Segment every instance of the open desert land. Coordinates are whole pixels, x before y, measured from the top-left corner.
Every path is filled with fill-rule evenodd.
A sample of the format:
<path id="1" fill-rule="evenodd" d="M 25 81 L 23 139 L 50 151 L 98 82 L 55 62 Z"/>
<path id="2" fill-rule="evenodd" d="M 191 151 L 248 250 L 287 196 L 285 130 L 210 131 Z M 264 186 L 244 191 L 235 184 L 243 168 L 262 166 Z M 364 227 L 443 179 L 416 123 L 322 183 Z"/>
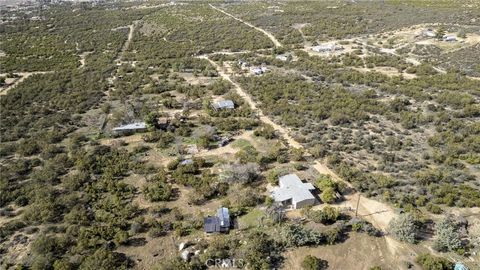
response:
<path id="1" fill-rule="evenodd" d="M 223 269 L 343 269 L 347 270 L 412 269 L 435 270 L 480 269 L 480 27 L 480 4 L 475 0 L 296 1 L 76 1 L 8 3 L 0 12 L 0 269 Z"/>

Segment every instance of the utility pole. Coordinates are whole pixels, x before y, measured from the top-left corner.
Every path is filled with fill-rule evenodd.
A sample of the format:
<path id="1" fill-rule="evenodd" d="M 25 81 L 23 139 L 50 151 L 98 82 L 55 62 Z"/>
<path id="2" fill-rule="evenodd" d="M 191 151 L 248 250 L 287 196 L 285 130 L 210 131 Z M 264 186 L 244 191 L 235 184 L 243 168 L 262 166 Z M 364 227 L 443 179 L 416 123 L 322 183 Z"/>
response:
<path id="1" fill-rule="evenodd" d="M 355 217 L 358 217 L 358 211 L 360 199 L 361 194 L 359 192 L 356 206 L 355 215 Z"/>

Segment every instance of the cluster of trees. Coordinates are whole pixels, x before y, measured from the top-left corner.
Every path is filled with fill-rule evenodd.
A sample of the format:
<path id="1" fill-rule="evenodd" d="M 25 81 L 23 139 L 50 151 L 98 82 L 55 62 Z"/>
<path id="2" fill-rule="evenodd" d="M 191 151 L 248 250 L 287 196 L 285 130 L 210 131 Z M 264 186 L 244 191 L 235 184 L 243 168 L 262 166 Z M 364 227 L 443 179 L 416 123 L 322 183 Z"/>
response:
<path id="1" fill-rule="evenodd" d="M 160 9 L 150 14 L 143 19 L 139 26 L 140 30 L 135 36 L 130 49 L 130 53 L 126 55 L 126 59 L 131 60 L 147 60 L 153 58 L 179 58 L 196 54 L 210 53 L 214 51 L 227 50 L 237 51 L 244 50 L 252 50 L 272 47 L 273 45 L 269 39 L 260 33 L 237 21 L 211 8 L 205 3 L 189 3 L 189 5 L 167 7 Z M 158 29 L 165 29 L 159 31 L 151 32 L 147 30 L 153 26 Z"/>
<path id="2" fill-rule="evenodd" d="M 466 230 L 467 224 L 458 217 L 450 215 L 446 215 L 436 222 L 434 228 L 434 239 L 433 248 L 438 251 L 443 252 L 448 252 L 452 251 L 462 255 L 469 251 L 469 249 L 474 248 L 476 244 L 476 237 L 475 233 L 468 235 Z M 400 215 L 392 220 L 389 224 L 389 231 L 393 236 L 401 241 L 412 243 L 416 243 L 421 240 L 420 234 L 420 230 L 426 227 L 429 221 L 417 213 L 406 213 Z"/>
<path id="3" fill-rule="evenodd" d="M 332 203 L 337 200 L 337 194 L 340 194 L 346 191 L 346 186 L 344 183 L 336 181 L 333 180 L 330 175 L 325 175 L 321 174 L 318 178 L 315 183 L 315 185 L 321 192 L 320 197 L 324 203 Z"/>
<path id="4" fill-rule="evenodd" d="M 2 70 L 18 72 L 23 71 L 46 71 L 72 69 L 76 68 L 80 65 L 79 56 L 82 52 L 94 52 L 93 55 L 89 55 L 86 62 L 90 67 L 90 63 L 97 65 L 113 58 L 120 49 L 127 37 L 127 29 L 119 30 L 111 30 L 116 28 L 125 26 L 144 15 L 146 11 L 138 9 L 128 11 L 114 10 L 104 11 L 105 7 L 77 9 L 72 17 L 72 5 L 57 5 L 47 9 L 40 9 L 36 10 L 28 16 L 6 24 L 2 32 L 2 37 L 5 41 L 2 45 L 2 50 L 6 53 L 6 57 L 1 57 L 0 62 Z M 30 16 L 39 16 L 40 20 L 30 20 Z"/>
<path id="5" fill-rule="evenodd" d="M 474 18 L 474 14 L 465 14 L 462 8 L 453 4 L 446 4 L 445 9 L 439 10 L 432 6 L 428 6 L 429 2 L 410 2 L 404 5 L 399 10 L 397 2 L 385 3 L 376 3 L 362 2 L 336 9 L 329 8 L 329 3 L 321 2 L 300 1 L 295 3 L 288 3 L 279 8 L 284 11 L 280 14 L 262 3 L 239 5 L 229 5 L 222 7 L 239 17 L 273 33 L 283 44 L 298 44 L 304 41 L 301 32 L 290 26 L 303 22 L 309 22 L 302 29 L 305 39 L 310 42 L 314 42 L 318 40 L 338 39 L 367 34 L 374 34 L 422 23 L 428 22 L 435 23 L 448 23 L 469 24 L 470 19 Z M 455 14 L 455 20 L 447 17 L 451 14 Z M 425 10 L 420 11 L 420 7 Z"/>
<path id="6" fill-rule="evenodd" d="M 371 72 L 361 73 L 351 70 L 338 71 L 338 63 L 330 63 L 324 59 L 308 55 L 304 52 L 295 51 L 299 61 L 286 62 L 281 65 L 298 70 L 317 81 L 312 83 L 300 77 L 283 75 L 273 72 L 262 76 L 237 78 L 244 88 L 261 101 L 262 110 L 283 124 L 290 126 L 296 131 L 298 141 L 305 143 L 311 154 L 318 158 L 330 157 L 332 166 L 345 178 L 361 190 L 373 196 L 383 194 L 387 200 L 402 207 L 419 207 L 443 204 L 466 207 L 478 205 L 478 185 L 467 183 L 473 181 L 471 168 L 464 163 L 476 164 L 478 150 L 475 143 L 478 131 L 476 118 L 478 106 L 473 102 L 480 84 L 457 73 L 437 74 L 424 74 L 415 79 L 407 80 L 400 77 L 391 78 Z M 417 185 L 416 172 L 435 164 L 436 170 L 446 171 L 449 177 L 434 178 L 431 183 L 436 185 L 427 189 L 427 193 L 420 191 L 411 198 L 405 193 L 406 187 Z M 449 182 L 456 184 L 450 192 L 445 187 L 436 192 L 433 187 L 447 186 Z M 376 160 L 378 165 L 362 162 L 367 152 L 367 159 Z M 429 136 L 424 133 L 424 129 L 435 129 L 434 135 Z M 378 99 L 390 96 L 397 97 L 386 102 Z M 344 87 L 325 86 L 340 82 Z M 367 126 L 375 126 L 373 135 Z M 427 142 L 433 149 L 424 149 Z M 434 100 L 427 105 L 421 104 L 428 100 Z M 393 126 L 397 123 L 401 125 L 401 130 Z M 264 130 L 258 129 L 257 134 Z M 270 64 L 277 65 L 272 60 Z"/>

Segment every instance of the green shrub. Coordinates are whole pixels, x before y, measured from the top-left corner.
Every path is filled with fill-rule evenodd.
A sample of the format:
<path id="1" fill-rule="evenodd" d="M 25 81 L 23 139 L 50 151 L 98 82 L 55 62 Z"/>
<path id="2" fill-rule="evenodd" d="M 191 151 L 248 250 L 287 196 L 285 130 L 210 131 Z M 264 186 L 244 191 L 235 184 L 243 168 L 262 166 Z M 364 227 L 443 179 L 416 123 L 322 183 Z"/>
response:
<path id="1" fill-rule="evenodd" d="M 454 265 L 454 263 L 444 258 L 440 257 L 433 256 L 429 254 L 422 254 L 418 256 L 417 255 L 416 261 L 421 265 L 423 270 L 449 270 L 453 269 Z"/>
<path id="2" fill-rule="evenodd" d="M 318 270 L 327 269 L 328 267 L 328 262 L 317 257 L 311 255 L 307 255 L 303 260 L 301 265 L 302 269 L 307 270 Z"/>

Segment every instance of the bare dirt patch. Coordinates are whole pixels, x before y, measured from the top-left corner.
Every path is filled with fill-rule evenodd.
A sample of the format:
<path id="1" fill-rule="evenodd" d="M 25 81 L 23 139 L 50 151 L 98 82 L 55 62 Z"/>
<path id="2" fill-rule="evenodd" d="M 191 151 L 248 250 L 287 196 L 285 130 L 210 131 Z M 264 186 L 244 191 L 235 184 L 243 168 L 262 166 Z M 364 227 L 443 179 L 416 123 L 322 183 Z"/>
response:
<path id="1" fill-rule="evenodd" d="M 301 263 L 304 257 L 308 255 L 312 255 L 328 261 L 329 269 L 359 270 L 364 269 L 368 269 L 374 266 L 379 266 L 383 269 L 402 269 L 402 259 L 388 252 L 388 244 L 386 238 L 377 238 L 369 236 L 365 234 L 351 233 L 345 242 L 329 246 L 321 246 L 309 248 L 303 247 L 290 250 L 285 253 L 285 261 L 283 269 L 301 269 Z"/>

